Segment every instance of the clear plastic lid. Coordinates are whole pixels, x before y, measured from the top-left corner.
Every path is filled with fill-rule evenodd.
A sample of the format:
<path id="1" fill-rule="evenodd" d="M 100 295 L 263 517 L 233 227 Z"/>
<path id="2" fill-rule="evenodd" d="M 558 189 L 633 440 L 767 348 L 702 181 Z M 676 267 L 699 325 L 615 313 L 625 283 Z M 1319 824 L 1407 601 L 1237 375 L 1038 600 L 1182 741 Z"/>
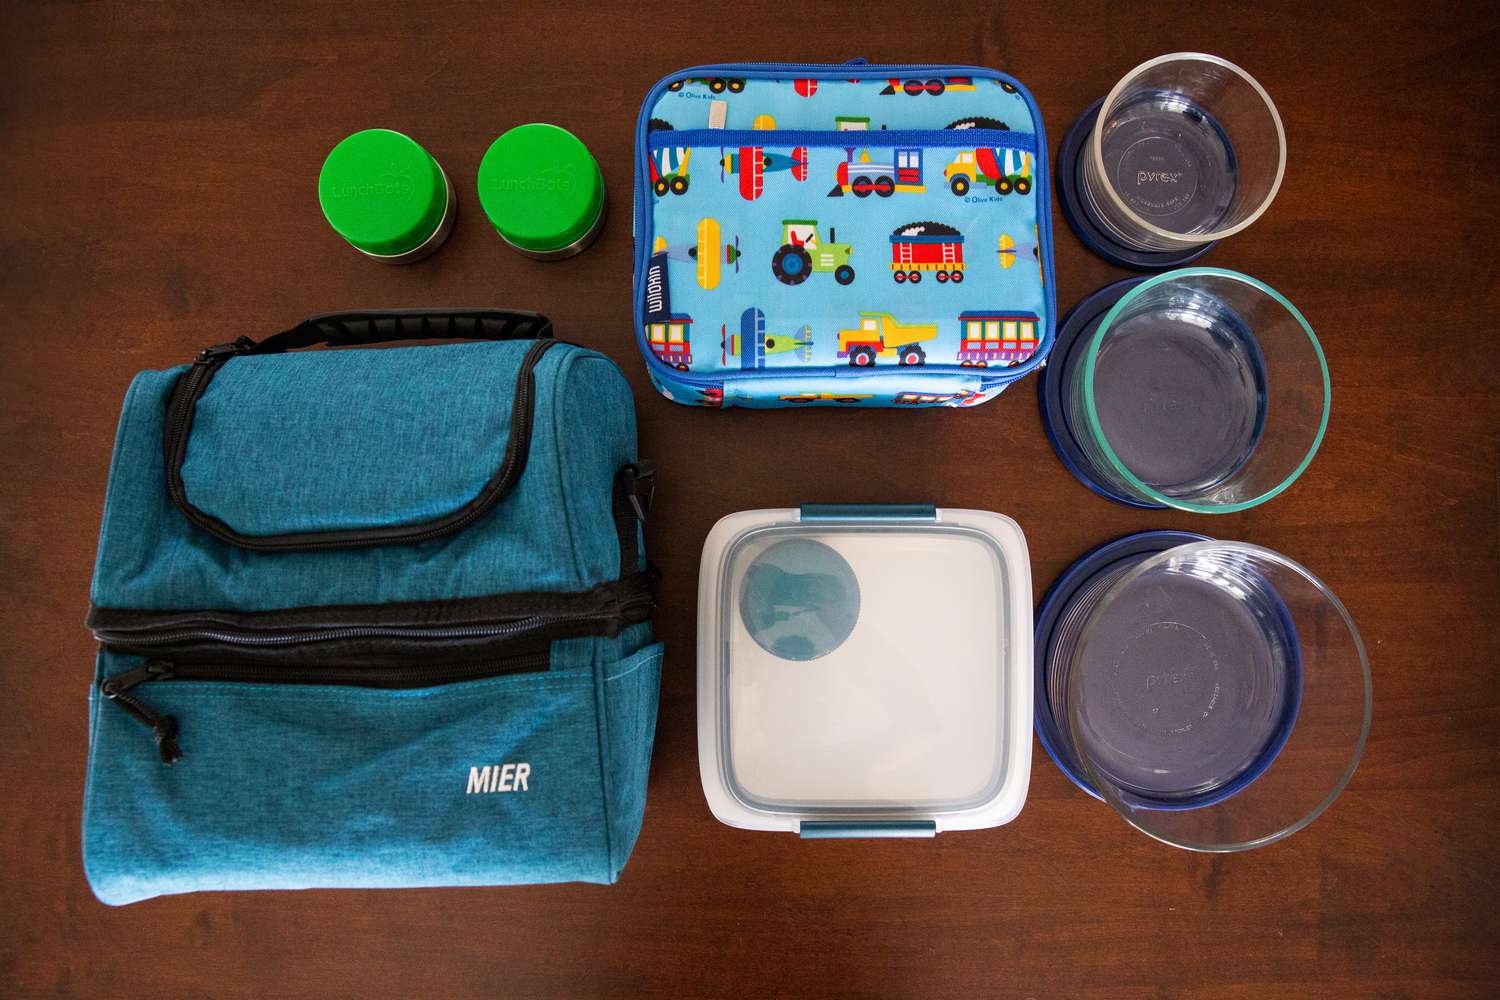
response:
<path id="1" fill-rule="evenodd" d="M 706 794 L 717 818 L 733 826 L 843 835 L 897 835 L 1000 825 L 1020 811 L 1029 778 L 1031 683 L 1031 585 L 1025 540 L 1014 521 L 994 513 L 923 508 L 809 508 L 736 513 L 718 522 L 705 544 L 700 582 L 699 671 L 700 764 Z"/>

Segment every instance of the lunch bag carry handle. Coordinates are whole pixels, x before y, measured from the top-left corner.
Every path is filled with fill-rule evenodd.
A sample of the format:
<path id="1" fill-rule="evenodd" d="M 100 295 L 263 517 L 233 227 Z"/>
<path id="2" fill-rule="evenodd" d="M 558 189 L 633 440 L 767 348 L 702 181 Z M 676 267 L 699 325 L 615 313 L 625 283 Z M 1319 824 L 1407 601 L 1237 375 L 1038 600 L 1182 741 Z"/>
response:
<path id="1" fill-rule="evenodd" d="M 332 346 L 359 346 L 403 340 L 451 340 L 455 339 L 520 340 L 547 339 L 553 336 L 552 324 L 546 316 L 528 311 L 489 309 L 435 311 L 420 309 L 333 313 L 313 316 L 291 329 L 267 338 L 244 353 L 259 354 L 274 353 L 324 344 Z"/>
<path id="2" fill-rule="evenodd" d="M 535 397 L 535 365 L 554 343 L 551 320 L 535 312 L 496 309 L 438 310 L 411 309 L 333 313 L 311 317 L 290 329 L 259 341 L 246 337 L 202 350 L 189 369 L 181 374 L 168 399 L 164 431 L 165 489 L 171 501 L 190 522 L 223 541 L 254 551 L 293 551 L 423 542 L 459 531 L 476 521 L 511 491 L 524 471 L 529 450 Z M 219 370 L 234 357 L 277 353 L 324 344 L 336 347 L 357 347 L 396 340 L 534 340 L 520 364 L 512 409 L 509 437 L 500 467 L 473 499 L 442 517 L 419 524 L 264 535 L 245 535 L 193 505 L 188 499 L 182 473 L 197 403 Z"/>

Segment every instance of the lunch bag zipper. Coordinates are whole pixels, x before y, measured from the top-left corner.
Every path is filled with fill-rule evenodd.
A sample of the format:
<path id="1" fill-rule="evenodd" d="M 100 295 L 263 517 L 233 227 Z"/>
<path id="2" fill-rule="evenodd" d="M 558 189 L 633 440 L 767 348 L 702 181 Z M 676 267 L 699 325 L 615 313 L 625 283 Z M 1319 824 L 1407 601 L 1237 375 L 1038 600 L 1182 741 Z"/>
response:
<path id="1" fill-rule="evenodd" d="M 150 730 L 162 763 L 173 764 L 184 756 L 178 741 L 179 725 L 175 716 L 155 710 L 134 692 L 142 684 L 159 681 L 210 681 L 240 683 L 330 685 L 367 688 L 410 689 L 546 670 L 549 662 L 548 653 L 540 652 L 481 662 L 393 667 L 361 667 L 353 666 L 295 667 L 179 662 L 155 659 L 101 681 L 101 694 Z"/>
<path id="2" fill-rule="evenodd" d="M 603 606 L 574 611 L 534 612 L 478 624 L 447 626 L 387 625 L 289 626 L 282 629 L 238 628 L 231 623 L 196 626 L 181 622 L 134 625 L 142 613 L 125 614 L 96 608 L 91 611 L 89 624 L 100 644 L 148 647 L 195 641 L 219 642 L 233 645 L 268 647 L 356 639 L 421 639 L 443 640 L 501 638 L 547 629 L 566 633 L 569 625 L 606 625 L 630 625 L 646 619 L 654 606 L 653 586 L 659 574 L 651 567 L 641 571 L 638 527 L 647 521 L 655 496 L 656 470 L 653 462 L 643 459 L 622 467 L 614 478 L 611 514 L 619 549 L 619 577 L 597 585 L 590 591 L 546 596 L 547 600 L 592 602 Z"/>
<path id="3" fill-rule="evenodd" d="M 748 146 L 875 147 L 914 146 L 952 148 L 965 148 L 978 146 L 999 147 L 1035 153 L 1036 142 L 1033 136 L 1004 129 L 973 128 L 969 129 L 896 129 L 853 133 L 835 130 L 775 129 L 763 130 L 691 129 L 652 133 L 648 136 L 648 147 L 673 146 Z"/>
<path id="4" fill-rule="evenodd" d="M 497 622 L 452 626 L 371 625 L 291 628 L 271 631 L 222 626 L 191 627 L 174 624 L 136 628 L 95 628 L 95 639 L 108 646 L 150 649 L 192 642 L 212 642 L 228 647 L 277 648 L 362 639 L 405 639 L 437 642 L 478 639 L 554 638 L 596 634 L 613 635 L 625 627 L 647 621 L 654 606 L 654 569 L 638 570 L 637 525 L 646 521 L 654 498 L 656 474 L 654 464 L 644 460 L 623 467 L 616 476 L 612 509 L 620 550 L 620 577 L 594 588 L 606 601 L 605 607 L 573 612 L 540 612 Z M 154 657 L 141 666 L 101 680 L 100 693 L 150 730 L 162 761 L 168 765 L 182 758 L 176 717 L 156 711 L 131 691 L 142 683 L 154 680 L 214 680 L 269 683 L 333 684 L 372 687 L 421 687 L 547 668 L 547 654 L 525 654 L 504 659 L 498 669 L 494 664 L 393 667 L 229 665 L 180 664 Z"/>
<path id="5" fill-rule="evenodd" d="M 215 642 L 233 646 L 283 646 L 360 639 L 412 639 L 441 641 L 445 640 L 517 637 L 545 629 L 564 630 L 563 626 L 632 623 L 651 608 L 652 600 L 649 590 L 639 587 L 618 604 L 617 608 L 588 612 L 531 615 L 511 621 L 477 625 L 446 627 L 405 626 L 347 626 L 335 628 L 290 630 L 285 632 L 264 632 L 231 628 L 215 629 L 174 628 L 132 631 L 100 630 L 95 632 L 96 639 L 105 644 L 151 647 L 198 641 Z"/>
<path id="6" fill-rule="evenodd" d="M 212 642 L 227 648 L 306 647 L 324 643 L 364 639 L 385 640 L 416 640 L 434 643 L 478 639 L 549 641 L 558 638 L 617 634 L 622 628 L 648 621 L 654 606 L 653 571 L 637 572 L 631 564 L 623 576 L 582 595 L 558 595 L 559 601 L 579 596 L 603 601 L 605 606 L 570 612 L 537 612 L 502 621 L 452 626 L 385 625 L 291 628 L 279 632 L 230 627 L 196 628 L 170 624 L 159 627 L 95 629 L 95 638 L 103 644 L 117 648 L 151 650 L 194 642 Z M 531 652 L 472 664 L 404 665 L 398 666 L 229 664 L 179 663 L 162 654 L 151 656 L 144 665 L 100 680 L 100 693 L 150 729 L 163 763 L 172 764 L 183 755 L 177 742 L 178 724 L 174 717 L 157 712 L 131 691 L 150 680 L 214 680 L 278 684 L 326 684 L 367 687 L 412 688 L 546 669 L 548 654 Z M 633 533 L 638 501 L 620 502 L 628 510 Z"/>

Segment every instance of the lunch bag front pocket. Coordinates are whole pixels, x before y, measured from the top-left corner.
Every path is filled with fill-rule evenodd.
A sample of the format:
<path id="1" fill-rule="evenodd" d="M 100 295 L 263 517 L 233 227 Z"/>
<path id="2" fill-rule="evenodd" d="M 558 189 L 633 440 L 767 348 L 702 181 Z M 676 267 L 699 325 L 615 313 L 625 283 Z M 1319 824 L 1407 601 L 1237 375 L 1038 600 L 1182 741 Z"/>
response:
<path id="1" fill-rule="evenodd" d="M 85 807 L 85 867 L 97 895 L 112 904 L 201 889 L 479 885 L 568 880 L 610 882 L 592 671 L 547 671 L 545 659 L 477 665 L 494 677 L 438 685 L 393 676 L 392 684 L 424 683 L 421 687 L 378 687 L 341 683 L 282 683 L 198 679 L 215 671 L 167 662 L 103 651 L 91 706 L 91 748 Z M 133 713 L 112 704 L 110 681 L 155 669 L 159 676 L 133 685 L 128 693 L 159 716 L 173 719 L 182 756 L 169 768 Z M 291 677 L 304 668 L 290 662 L 281 669 Z"/>

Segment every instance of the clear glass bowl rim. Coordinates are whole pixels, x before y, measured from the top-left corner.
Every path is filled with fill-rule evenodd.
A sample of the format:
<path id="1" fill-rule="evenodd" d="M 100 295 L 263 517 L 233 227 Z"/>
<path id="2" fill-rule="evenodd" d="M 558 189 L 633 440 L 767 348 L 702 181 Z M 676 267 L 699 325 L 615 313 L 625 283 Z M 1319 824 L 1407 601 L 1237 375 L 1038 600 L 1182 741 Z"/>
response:
<path id="1" fill-rule="evenodd" d="M 1114 784 L 1097 771 L 1082 743 L 1077 694 L 1083 672 L 1071 669 L 1065 704 L 1074 752 L 1094 788 L 1132 827 L 1165 844 L 1203 853 L 1229 853 L 1265 846 L 1283 839 L 1305 828 L 1327 810 L 1349 783 L 1364 753 L 1373 716 L 1372 678 L 1365 644 L 1348 610 L 1334 592 L 1302 565 L 1273 550 L 1245 542 L 1209 540 L 1178 545 L 1143 559 L 1106 590 L 1082 625 L 1082 635 L 1088 635 L 1090 622 L 1124 590 L 1143 575 L 1172 560 L 1187 558 L 1211 551 L 1227 551 L 1275 565 L 1299 575 L 1314 588 L 1340 616 L 1350 636 L 1363 678 L 1363 713 L 1359 734 L 1349 761 L 1329 791 L 1312 810 L 1282 828 L 1243 841 L 1213 842 L 1174 838 L 1141 822 L 1139 814 L 1160 814 L 1158 810 L 1132 807 Z M 1233 795 L 1204 809 L 1219 809 L 1234 801 Z M 1087 646 L 1086 639 L 1075 649 L 1075 657 Z"/>
<path id="2" fill-rule="evenodd" d="M 1166 506 L 1195 513 L 1230 513 L 1250 508 L 1274 498 L 1290 486 L 1303 473 L 1318 451 L 1327 429 L 1331 406 L 1331 381 L 1325 354 L 1313 329 L 1301 312 L 1280 293 L 1257 279 L 1236 271 L 1209 267 L 1193 267 L 1170 271 L 1148 279 L 1128 292 L 1107 312 L 1094 333 L 1083 361 L 1085 408 L 1089 432 L 1100 447 L 1112 470 L 1142 497 Z M 1106 333 L 1129 306 L 1144 294 L 1163 284 L 1198 277 L 1215 277 L 1244 283 L 1275 300 L 1301 326 L 1312 346 L 1319 364 L 1323 393 L 1323 402 L 1319 426 L 1309 449 L 1295 468 L 1274 487 L 1251 499 L 1229 504 L 1199 503 L 1169 496 L 1144 483 L 1119 459 L 1104 433 L 1095 402 L 1094 383 L 1097 359 Z"/>
<path id="3" fill-rule="evenodd" d="M 1268 93 L 1254 77 L 1237 65 L 1221 57 L 1199 52 L 1175 52 L 1156 57 L 1137 66 L 1122 76 L 1102 102 L 1089 141 L 1090 163 L 1108 197 L 1113 208 L 1120 212 L 1134 225 L 1171 245 L 1201 245 L 1229 237 L 1248 227 L 1261 216 L 1274 200 L 1283 181 L 1287 156 L 1285 131 L 1280 115 Z M 1120 197 L 1108 179 L 1104 166 L 1102 148 L 1102 127 L 1107 113 L 1122 94 L 1127 84 L 1140 74 L 1159 65 L 1173 61 L 1202 61 L 1227 69 L 1247 82 L 1263 101 L 1274 124 L 1278 147 L 1278 160 L 1274 180 L 1262 203 L 1249 216 L 1233 226 L 1207 233 L 1187 234 L 1160 228 L 1137 213 Z"/>

